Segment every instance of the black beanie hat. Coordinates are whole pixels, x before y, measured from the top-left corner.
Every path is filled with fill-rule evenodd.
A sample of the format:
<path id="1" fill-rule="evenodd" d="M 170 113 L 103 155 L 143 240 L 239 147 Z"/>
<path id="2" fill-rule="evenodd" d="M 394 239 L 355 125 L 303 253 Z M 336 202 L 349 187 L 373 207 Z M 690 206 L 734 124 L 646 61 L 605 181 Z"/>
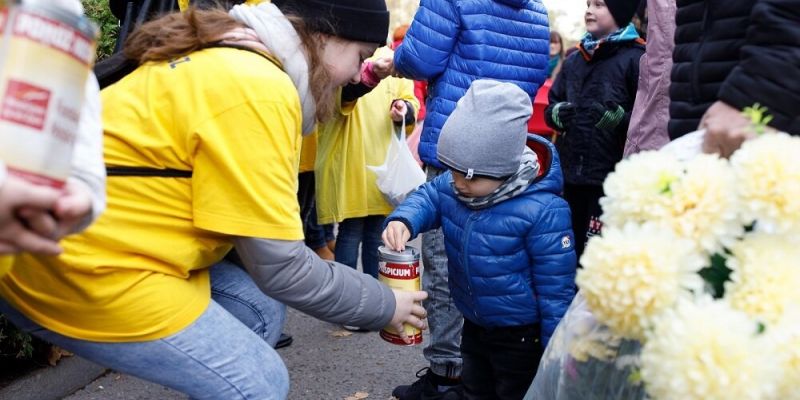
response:
<path id="1" fill-rule="evenodd" d="M 618 27 L 623 28 L 629 24 L 638 8 L 640 1 L 638 0 L 605 0 L 606 5 L 615 21 Z"/>
<path id="2" fill-rule="evenodd" d="M 386 43 L 389 27 L 389 12 L 386 5 L 385 0 L 273 0 L 272 3 L 285 13 L 291 13 L 301 16 L 311 30 L 325 33 L 351 40 L 375 43 L 382 45 Z"/>

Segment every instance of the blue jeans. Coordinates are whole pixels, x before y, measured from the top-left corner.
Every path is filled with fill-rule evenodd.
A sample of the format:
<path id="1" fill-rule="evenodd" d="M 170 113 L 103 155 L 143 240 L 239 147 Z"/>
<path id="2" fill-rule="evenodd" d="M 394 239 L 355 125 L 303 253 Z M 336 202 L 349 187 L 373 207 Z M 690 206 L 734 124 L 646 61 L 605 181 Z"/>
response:
<path id="1" fill-rule="evenodd" d="M 339 224 L 339 230 L 336 243 L 335 254 L 335 261 L 350 266 L 356 270 L 357 266 L 359 245 L 361 245 L 361 255 L 363 272 L 377 278 L 378 276 L 378 249 L 382 244 L 381 237 L 385 216 L 368 216 L 366 217 L 354 218 L 346 219 Z"/>
<path id="2" fill-rule="evenodd" d="M 300 215 L 303 225 L 306 245 L 310 248 L 314 250 L 327 246 L 328 242 L 334 240 L 333 224 L 318 225 L 317 221 L 317 217 L 315 193 L 315 176 L 313 171 L 300 173 L 298 177 L 298 201 L 301 211 Z"/>
<path id="3" fill-rule="evenodd" d="M 161 339 L 138 342 L 95 342 L 70 338 L 48 330 L 33 322 L 0 299 L 0 311 L 19 328 L 103 366 L 181 391 L 194 399 L 286 399 L 289 388 L 289 373 L 280 357 L 272 347 L 279 337 L 285 317 L 285 306 L 260 292 L 245 271 L 226 261 L 212 267 L 212 290 L 215 298 L 201 316 L 190 325 L 177 333 Z"/>
<path id="4" fill-rule="evenodd" d="M 428 292 L 428 298 L 422 302 L 428 315 L 429 339 L 427 346 L 423 350 L 423 355 L 429 361 L 431 370 L 436 374 L 453 378 L 461 376 L 462 364 L 460 348 L 463 317 L 453 302 L 448 285 L 448 262 L 444 244 L 444 238 L 441 228 L 423 233 L 421 254 L 423 263 L 422 283 L 422 289 Z M 430 166 L 426 166 L 427 182 L 446 171 Z"/>

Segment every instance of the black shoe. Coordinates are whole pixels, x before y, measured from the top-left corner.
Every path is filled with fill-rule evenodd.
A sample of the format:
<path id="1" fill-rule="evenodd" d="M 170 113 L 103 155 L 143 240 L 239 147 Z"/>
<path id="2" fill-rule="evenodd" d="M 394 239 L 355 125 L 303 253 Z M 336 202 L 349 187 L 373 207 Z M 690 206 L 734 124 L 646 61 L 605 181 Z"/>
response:
<path id="1" fill-rule="evenodd" d="M 288 346 L 292 344 L 293 342 L 293 337 L 285 333 L 281 333 L 281 334 L 274 348 L 277 349 L 283 348 Z"/>
<path id="2" fill-rule="evenodd" d="M 402 385 L 395 388 L 391 395 L 399 400 L 457 400 L 461 398 L 461 389 L 460 385 L 445 386 L 436 384 L 437 376 L 427 367 L 418 370 L 416 375 L 419 379 L 410 385 Z"/>

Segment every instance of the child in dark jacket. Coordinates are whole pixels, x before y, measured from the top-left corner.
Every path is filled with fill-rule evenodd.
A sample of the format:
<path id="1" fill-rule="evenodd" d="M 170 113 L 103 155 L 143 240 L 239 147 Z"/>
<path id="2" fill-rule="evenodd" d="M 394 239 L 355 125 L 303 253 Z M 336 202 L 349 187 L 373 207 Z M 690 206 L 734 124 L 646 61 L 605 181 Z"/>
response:
<path id="1" fill-rule="evenodd" d="M 455 304 L 464 317 L 461 348 L 463 360 L 462 382 L 466 399 L 502 398 L 522 399 L 534 376 L 544 348 L 574 296 L 576 262 L 569 207 L 561 197 L 562 177 L 558 157 L 549 141 L 533 136 L 535 153 L 526 147 L 527 122 L 531 114 L 530 97 L 516 85 L 488 80 L 478 80 L 473 83 L 443 126 L 437 148 L 437 158 L 449 171 L 422 186 L 388 217 L 382 239 L 390 249 L 402 250 L 409 239 L 423 232 L 441 227 L 444 234 L 449 272 L 449 285 Z"/>
<path id="2" fill-rule="evenodd" d="M 580 256 L 589 237 L 600 233 L 601 228 L 599 199 L 603 196 L 602 182 L 622 158 L 630 117 L 638 85 L 639 61 L 644 52 L 643 41 L 630 21 L 637 7 L 637 1 L 623 0 L 589 0 L 585 18 L 587 33 L 578 46 L 578 50 L 567 58 L 549 93 L 549 105 L 545 112 L 545 121 L 552 128 L 562 133 L 557 139 L 556 143 L 564 170 L 564 195 L 572 211 L 572 228 L 576 236 L 576 253 Z"/>

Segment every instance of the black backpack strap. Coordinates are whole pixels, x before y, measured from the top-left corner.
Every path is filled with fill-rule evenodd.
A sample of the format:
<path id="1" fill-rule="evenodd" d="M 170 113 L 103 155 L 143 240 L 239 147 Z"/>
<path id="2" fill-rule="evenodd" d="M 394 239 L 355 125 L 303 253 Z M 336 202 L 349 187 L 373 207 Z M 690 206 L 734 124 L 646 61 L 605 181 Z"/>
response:
<path id="1" fill-rule="evenodd" d="M 179 178 L 192 178 L 192 171 L 173 169 L 168 168 L 164 169 L 141 167 L 106 167 L 107 176 L 112 177 L 117 177 L 121 176 L 128 177 L 156 177 Z"/>

